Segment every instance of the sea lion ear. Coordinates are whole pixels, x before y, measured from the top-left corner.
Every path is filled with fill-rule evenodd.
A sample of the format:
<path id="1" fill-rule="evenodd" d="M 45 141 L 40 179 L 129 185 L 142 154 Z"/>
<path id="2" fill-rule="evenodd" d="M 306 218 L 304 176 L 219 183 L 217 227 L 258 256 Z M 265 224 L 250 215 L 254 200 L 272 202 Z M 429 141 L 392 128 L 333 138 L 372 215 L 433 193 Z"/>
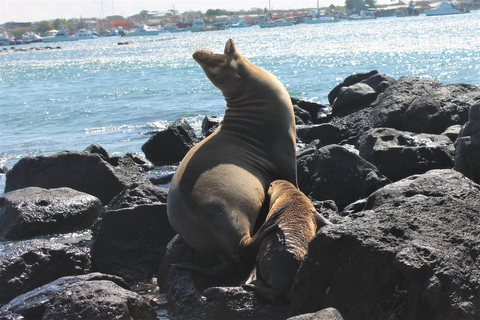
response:
<path id="1" fill-rule="evenodd" d="M 225 47 L 224 54 L 231 55 L 233 55 L 237 50 L 234 41 L 231 39 L 229 39 L 226 44 Z"/>

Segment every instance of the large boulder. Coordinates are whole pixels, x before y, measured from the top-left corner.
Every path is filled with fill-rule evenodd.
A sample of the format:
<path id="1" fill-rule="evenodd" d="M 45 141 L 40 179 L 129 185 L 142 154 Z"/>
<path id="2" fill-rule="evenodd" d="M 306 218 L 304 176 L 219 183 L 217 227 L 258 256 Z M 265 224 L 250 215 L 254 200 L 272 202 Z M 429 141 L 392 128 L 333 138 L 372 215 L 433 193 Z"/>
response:
<path id="1" fill-rule="evenodd" d="M 187 121 L 188 120 L 182 118 L 177 120 L 165 130 L 153 134 L 149 140 L 142 146 L 142 150 L 149 161 L 151 161 L 155 166 L 170 165 L 180 162 L 190 149 L 195 145 L 197 138 L 194 130 Z"/>
<path id="2" fill-rule="evenodd" d="M 16 243 L 10 248 L 1 254 L 0 265 L 0 303 L 5 303 L 17 296 L 64 276 L 84 274 L 90 272 L 90 259 L 88 255 L 85 251 L 73 246 L 64 245 L 45 240 L 29 240 Z"/>
<path id="3" fill-rule="evenodd" d="M 309 114 L 309 116 L 304 115 L 303 112 L 297 111 L 295 114 L 304 120 L 310 121 L 315 124 L 324 123 L 328 121 L 331 117 L 332 111 L 330 105 L 324 105 L 311 101 L 304 100 L 300 98 L 296 97 L 291 97 L 291 100 L 295 110 L 299 110 L 294 107 L 296 106 L 300 109 L 307 111 Z"/>
<path id="4" fill-rule="evenodd" d="M 480 103 L 480 90 L 476 85 L 462 84 L 449 84 L 436 89 L 432 92 L 429 92 L 414 100 L 411 106 L 406 110 L 404 118 L 405 128 L 407 131 L 439 134 L 451 125 L 463 125 L 468 119 L 468 113 L 471 106 L 476 103 Z"/>
<path id="5" fill-rule="evenodd" d="M 69 276 L 63 277 L 37 288 L 16 297 L 0 309 L 0 314 L 9 312 L 17 315 L 22 316 L 26 319 L 42 319 L 47 307 L 51 304 L 58 293 L 67 289 L 69 285 L 80 282 L 104 280 L 102 281 L 110 281 L 124 289 L 129 290 L 130 288 L 126 282 L 121 278 L 116 276 L 98 273 L 89 273 L 89 274 L 74 276 Z"/>
<path id="6" fill-rule="evenodd" d="M 297 161 L 298 183 L 300 190 L 313 200 L 334 200 L 339 209 L 343 209 L 347 205 L 359 199 L 366 197 L 376 190 L 390 182 L 376 167 L 362 158 L 354 152 L 344 147 L 337 145 L 329 145 L 316 150 L 309 149 L 298 155 Z"/>
<path id="7" fill-rule="evenodd" d="M 113 210 L 132 207 L 138 205 L 157 204 L 162 203 L 166 203 L 168 193 L 167 189 L 155 185 L 149 182 L 138 184 L 136 183 L 124 189 L 121 193 L 114 197 L 107 207 L 108 210 Z"/>
<path id="8" fill-rule="evenodd" d="M 343 320 L 343 318 L 338 310 L 334 309 L 336 308 L 326 308 L 314 313 L 310 313 L 296 316 L 288 318 L 287 320 Z"/>
<path id="9" fill-rule="evenodd" d="M 477 183 L 480 183 L 480 103 L 471 107 L 469 114 L 469 121 L 463 126 L 455 143 L 455 169 L 462 173 Z"/>
<path id="10" fill-rule="evenodd" d="M 364 73 L 356 73 L 349 76 L 342 81 L 342 82 L 332 89 L 328 95 L 328 100 L 331 106 L 332 105 L 333 105 L 341 89 L 345 87 L 348 87 L 355 84 L 367 79 L 373 76 L 378 74 L 378 70 L 372 70 L 372 71 Z"/>
<path id="11" fill-rule="evenodd" d="M 71 319 L 110 319 L 153 320 L 157 319 L 157 315 L 154 309 L 150 305 L 148 300 L 136 293 L 125 289 L 110 281 L 100 280 L 91 280 L 78 282 L 70 285 L 64 290 L 57 293 L 52 302 L 48 306 L 44 314 L 42 319 L 56 320 Z"/>
<path id="12" fill-rule="evenodd" d="M 366 78 L 361 81 L 347 86 L 344 80 L 344 85 L 340 87 L 337 95 L 332 105 L 332 112 L 334 115 L 345 114 L 359 109 L 368 106 L 375 101 L 378 95 L 386 90 L 396 80 L 383 74 L 376 73 Z M 369 73 L 365 75 L 372 74 Z"/>
<path id="13" fill-rule="evenodd" d="M 101 214 L 103 207 L 99 199 L 93 196 L 69 188 L 45 189 L 34 187 L 30 187 L 9 192 L 5 196 L 0 198 L 0 237 L 11 240 L 16 239 L 24 239 L 39 235 L 44 235 L 60 233 L 67 233 L 77 231 L 91 227 L 96 218 Z"/>
<path id="14" fill-rule="evenodd" d="M 34 186 L 49 189 L 53 188 L 68 187 L 94 196 L 100 199 L 103 204 L 107 204 L 110 200 L 128 186 L 135 182 L 139 182 L 147 180 L 142 171 L 129 157 L 117 157 L 105 158 L 104 155 L 87 151 L 80 152 L 74 151 L 64 151 L 54 154 L 21 158 L 6 175 L 6 181 L 5 192 L 9 192 L 15 190 Z"/>
<path id="15" fill-rule="evenodd" d="M 310 244 L 307 256 L 299 270 L 292 291 L 292 313 L 297 314 L 316 311 L 329 306 L 337 308 L 345 319 L 477 319 L 480 312 L 480 272 L 478 266 L 480 262 L 480 186 L 456 171 L 448 168 L 409 177 L 381 188 L 367 198 L 346 208 L 342 214 L 346 215 L 344 223 L 323 227 Z"/>
<path id="16" fill-rule="evenodd" d="M 437 80 L 429 80 L 412 77 L 407 77 L 405 76 L 400 78 L 386 89 L 382 94 L 378 96 L 376 101 L 373 103 L 374 111 L 371 117 L 372 121 L 374 127 L 387 127 L 394 128 L 398 130 L 406 130 L 405 125 L 404 116 L 406 111 L 413 103 L 416 99 L 430 93 L 434 92 L 443 85 Z"/>
<path id="17" fill-rule="evenodd" d="M 367 131 L 357 140 L 357 146 L 363 158 L 376 166 L 380 172 L 391 180 L 396 181 L 414 174 L 424 173 L 432 169 L 452 168 L 453 164 L 455 148 L 452 142 L 446 135 L 424 134 L 415 134 L 410 132 L 400 131 L 389 128 L 375 128 Z"/>
<path id="18" fill-rule="evenodd" d="M 296 128 L 297 138 L 302 142 L 308 144 L 315 140 L 319 140 L 319 145 L 323 146 L 331 144 L 336 144 L 340 143 L 343 139 L 343 132 L 340 128 L 328 123 L 323 124 L 307 125 L 297 125 Z"/>
<path id="19" fill-rule="evenodd" d="M 468 119 L 468 111 L 473 104 L 480 102 L 480 90 L 476 85 L 460 84 L 455 84 L 443 85 L 437 80 L 428 80 L 410 77 L 402 77 L 390 86 L 377 99 L 373 105 L 374 111 L 371 117 L 372 121 L 374 127 L 388 127 L 406 131 L 439 134 L 452 125 L 463 125 Z"/>
<path id="20" fill-rule="evenodd" d="M 97 232 L 91 251 L 92 264 L 95 270 L 106 273 L 120 276 L 129 282 L 148 279 L 156 272 L 163 258 L 167 245 L 176 234 L 169 224 L 166 209 L 166 204 L 156 204 L 140 205 L 129 208 L 107 211 L 103 217 Z"/>
<path id="21" fill-rule="evenodd" d="M 214 266 L 221 261 L 202 254 L 197 251 L 177 235 L 170 243 L 159 273 L 159 281 L 160 289 L 166 288 L 170 312 L 177 319 L 230 319 L 234 320 L 241 319 L 286 319 L 288 314 L 288 307 L 284 304 L 272 304 L 261 300 L 257 294 L 252 291 L 247 291 L 240 286 L 249 274 L 239 274 L 235 272 L 228 275 L 211 277 L 192 271 L 172 266 L 172 263 L 191 263 L 202 266 Z"/>

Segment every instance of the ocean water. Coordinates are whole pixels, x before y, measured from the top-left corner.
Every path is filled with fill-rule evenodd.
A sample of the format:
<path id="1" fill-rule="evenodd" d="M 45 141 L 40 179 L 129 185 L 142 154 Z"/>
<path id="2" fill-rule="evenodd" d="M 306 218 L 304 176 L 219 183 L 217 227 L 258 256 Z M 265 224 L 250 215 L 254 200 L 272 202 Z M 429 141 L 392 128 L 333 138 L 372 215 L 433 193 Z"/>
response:
<path id="1" fill-rule="evenodd" d="M 224 115 L 225 103 L 220 91 L 211 84 L 191 55 L 197 49 L 206 49 L 222 54 L 226 40 L 233 38 L 240 52 L 252 62 L 274 73 L 286 87 L 291 95 L 326 104 L 329 91 L 350 74 L 375 70 L 393 77 L 410 76 L 438 79 L 445 84 L 461 82 L 480 86 L 480 10 L 466 15 L 431 17 L 382 18 L 364 21 L 343 21 L 334 24 L 302 25 L 264 29 L 256 27 L 199 33 L 167 33 L 149 37 L 105 38 L 48 44 L 62 49 L 0 53 L 0 166 L 11 168 L 21 157 L 53 153 L 65 150 L 83 150 L 93 143 L 98 143 L 111 154 L 120 155 L 130 152 L 141 152 L 141 147 L 149 138 L 152 131 L 161 130 L 178 118 L 187 118 L 198 131 L 204 115 Z M 0 176 L 0 193 L 4 190 L 5 174 Z M 31 44 L 17 48 L 43 47 L 47 44 Z M 117 45 L 126 40 L 129 45 Z"/>

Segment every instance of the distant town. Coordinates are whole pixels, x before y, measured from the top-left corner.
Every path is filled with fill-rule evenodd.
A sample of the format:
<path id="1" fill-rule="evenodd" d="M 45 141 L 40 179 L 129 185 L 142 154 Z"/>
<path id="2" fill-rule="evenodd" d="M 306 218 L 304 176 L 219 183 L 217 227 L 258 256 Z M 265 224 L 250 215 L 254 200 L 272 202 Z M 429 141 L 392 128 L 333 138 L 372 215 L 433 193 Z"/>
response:
<path id="1" fill-rule="evenodd" d="M 253 8 L 249 10 L 235 12 L 219 9 L 210 9 L 205 12 L 196 11 L 180 13 L 174 9 L 164 12 L 144 10 L 136 14 L 125 17 L 117 15 L 100 18 L 88 18 L 56 19 L 48 21 L 28 22 L 8 22 L 0 26 L 0 40 L 3 45 L 33 42 L 50 37 L 54 37 L 61 30 L 66 38 L 82 37 L 82 32 L 89 37 L 116 35 L 126 35 L 132 30 L 146 34 L 154 34 L 154 30 L 161 32 L 166 31 L 174 32 L 183 31 L 195 31 L 195 24 L 199 24 L 199 30 L 204 31 L 224 29 L 230 27 L 245 27 L 257 25 L 267 27 L 304 23 L 331 22 L 343 19 L 364 19 L 394 16 L 400 17 L 423 14 L 429 15 L 428 12 L 438 7 L 447 6 L 447 11 L 438 14 L 453 14 L 450 10 L 460 10 L 453 13 L 464 13 L 480 9 L 480 0 L 458 0 L 450 2 L 428 1 L 411 1 L 407 3 L 400 1 L 396 4 L 377 6 L 375 0 L 346 0 L 344 6 L 337 6 L 331 5 L 327 7 L 290 10 L 280 10 L 272 11 L 267 8 Z M 144 30 L 137 30 L 140 26 Z"/>

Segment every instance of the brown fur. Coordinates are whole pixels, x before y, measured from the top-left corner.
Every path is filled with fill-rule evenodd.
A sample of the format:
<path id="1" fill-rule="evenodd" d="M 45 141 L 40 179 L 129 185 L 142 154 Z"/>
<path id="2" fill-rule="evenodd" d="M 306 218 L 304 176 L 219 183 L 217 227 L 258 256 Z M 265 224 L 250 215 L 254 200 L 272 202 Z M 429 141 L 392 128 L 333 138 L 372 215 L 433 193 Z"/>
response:
<path id="1" fill-rule="evenodd" d="M 181 237 L 198 250 L 237 265 L 244 257 L 255 256 L 259 241 L 253 234 L 254 227 L 265 200 L 268 187 L 273 180 L 284 179 L 296 184 L 295 131 L 295 121 L 290 97 L 283 85 L 270 73 L 252 64 L 237 51 L 233 40 L 229 40 L 226 45 L 224 54 L 216 54 L 203 50 L 195 52 L 193 56 L 203 69 L 208 78 L 222 91 L 228 106 L 221 127 L 211 135 L 191 149 L 180 164 L 171 182 L 167 203 L 168 218 L 172 226 Z"/>
<path id="2" fill-rule="evenodd" d="M 272 183 L 268 191 L 270 198 L 270 210 L 267 219 L 281 211 L 280 215 L 276 219 L 277 227 L 262 239 L 257 259 L 256 274 L 257 278 L 250 286 L 262 296 L 268 299 L 272 300 L 280 296 L 288 296 L 297 270 L 307 253 L 309 243 L 316 233 L 317 228 L 331 223 L 318 214 L 315 208 L 307 197 L 293 185 L 287 181 L 277 180 Z"/>

